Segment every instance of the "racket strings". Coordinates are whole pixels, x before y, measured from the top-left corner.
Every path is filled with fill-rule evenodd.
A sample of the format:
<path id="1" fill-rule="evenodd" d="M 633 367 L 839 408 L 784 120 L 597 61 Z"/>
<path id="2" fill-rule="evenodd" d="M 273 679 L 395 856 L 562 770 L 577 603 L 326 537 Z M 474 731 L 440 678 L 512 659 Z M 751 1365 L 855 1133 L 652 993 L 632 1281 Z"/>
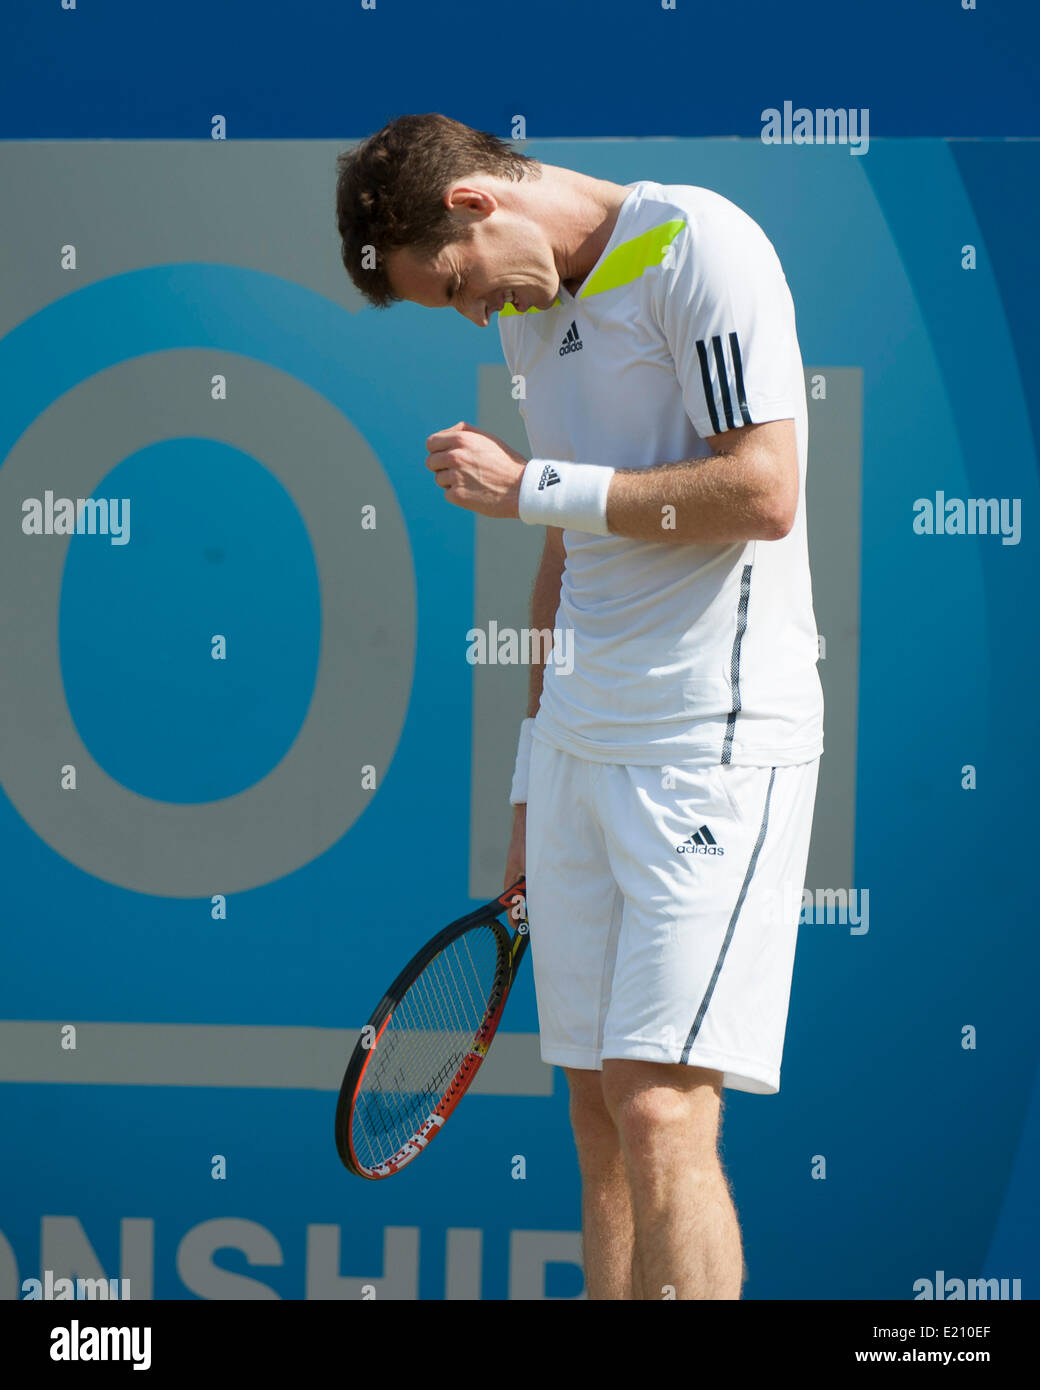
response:
<path id="1" fill-rule="evenodd" d="M 472 928 L 449 943 L 416 977 L 392 1012 L 368 1060 L 353 1111 L 351 1138 L 356 1157 L 370 1169 L 396 1155 L 438 1106 L 472 1048 L 477 1034 L 499 1001 L 508 971 L 508 956 L 494 927 L 487 925 Z"/>
<path id="2" fill-rule="evenodd" d="M 489 966 L 487 945 L 496 945 L 494 962 L 497 966 L 497 942 L 482 942 L 483 950 L 474 950 L 472 941 L 453 943 L 420 975 L 392 1015 L 366 1071 L 364 1085 L 355 1110 L 354 1139 L 356 1153 L 370 1167 L 397 1153 L 431 1114 L 460 1067 L 489 1008 L 494 981 Z M 486 929 L 481 935 L 493 937 Z"/>

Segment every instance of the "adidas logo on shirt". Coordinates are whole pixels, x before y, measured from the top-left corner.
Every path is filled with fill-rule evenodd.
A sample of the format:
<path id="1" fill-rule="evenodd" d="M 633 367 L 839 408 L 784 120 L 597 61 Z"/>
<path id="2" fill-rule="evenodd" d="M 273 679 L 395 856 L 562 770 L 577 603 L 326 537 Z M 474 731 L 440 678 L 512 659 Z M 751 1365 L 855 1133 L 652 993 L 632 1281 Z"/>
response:
<path id="1" fill-rule="evenodd" d="M 559 355 L 563 356 L 569 353 L 582 350 L 583 346 L 577 327 L 576 321 L 573 321 L 565 336 L 562 344 L 559 350 Z"/>
<path id="2" fill-rule="evenodd" d="M 560 478 L 556 471 L 548 464 L 543 469 L 537 489 L 541 491 L 548 487 L 560 483 Z"/>
<path id="3" fill-rule="evenodd" d="M 724 855 L 724 848 L 718 845 L 714 837 L 706 825 L 703 825 L 681 844 L 676 847 L 676 852 L 686 854 Z"/>

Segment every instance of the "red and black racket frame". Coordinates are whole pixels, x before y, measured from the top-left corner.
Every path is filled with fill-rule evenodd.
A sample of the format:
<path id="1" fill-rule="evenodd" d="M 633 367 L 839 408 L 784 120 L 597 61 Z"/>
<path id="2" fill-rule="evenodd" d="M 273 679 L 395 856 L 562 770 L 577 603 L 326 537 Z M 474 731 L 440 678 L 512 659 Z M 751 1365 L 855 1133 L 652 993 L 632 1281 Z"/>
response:
<path id="1" fill-rule="evenodd" d="M 427 1148 L 471 1085 L 491 1046 L 520 964 L 529 943 L 525 878 L 520 879 L 496 898 L 449 924 L 422 947 L 394 980 L 360 1035 L 341 1084 L 335 1119 L 335 1141 L 342 1163 L 353 1175 L 377 1181 L 397 1173 Z M 396 1007 L 420 974 L 454 939 L 483 924 L 496 930 L 501 955 L 486 1012 L 469 1049 L 448 1087 L 414 1135 L 389 1159 L 374 1167 L 365 1166 L 354 1151 L 351 1135 L 353 1110 L 364 1083 L 365 1073 Z M 504 910 L 516 926 L 511 937 L 500 919 Z"/>

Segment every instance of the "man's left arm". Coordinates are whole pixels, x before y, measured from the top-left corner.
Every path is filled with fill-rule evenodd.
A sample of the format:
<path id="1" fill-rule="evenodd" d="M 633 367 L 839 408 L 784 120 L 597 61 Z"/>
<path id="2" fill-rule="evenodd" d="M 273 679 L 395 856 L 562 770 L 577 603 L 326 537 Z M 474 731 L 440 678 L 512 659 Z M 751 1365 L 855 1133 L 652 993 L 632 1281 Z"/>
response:
<path id="1" fill-rule="evenodd" d="M 798 501 L 799 477 L 797 442 L 793 418 L 746 425 L 706 438 L 712 455 L 640 470 L 615 470 L 607 495 L 607 523 L 610 533 L 634 539 L 685 544 L 723 544 L 757 539 L 775 540 L 787 535 L 794 523 Z"/>

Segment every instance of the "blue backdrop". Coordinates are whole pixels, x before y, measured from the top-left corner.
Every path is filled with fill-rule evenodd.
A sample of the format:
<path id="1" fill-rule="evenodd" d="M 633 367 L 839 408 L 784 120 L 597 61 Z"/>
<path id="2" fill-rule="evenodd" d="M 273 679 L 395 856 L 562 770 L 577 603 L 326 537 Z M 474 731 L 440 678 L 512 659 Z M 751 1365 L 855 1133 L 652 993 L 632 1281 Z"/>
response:
<path id="1" fill-rule="evenodd" d="M 1024 1298 L 1038 1291 L 1040 1097 L 1035 979 L 1040 959 L 1029 875 L 1035 820 L 1035 640 L 1039 273 L 1035 257 L 1040 158 L 1037 126 L 1029 64 L 1038 25 L 1032 7 L 923 3 L 897 18 L 884 7 L 750 4 L 706 16 L 702 7 L 525 6 L 521 23 L 467 3 L 445 12 L 383 2 L 375 8 L 244 6 L 180 6 L 175 16 L 120 3 L 98 12 L 9 4 L 0 18 L 0 134 L 6 140 L 204 140 L 218 111 L 235 139 L 354 140 L 402 111 L 439 110 L 507 137 L 515 113 L 526 114 L 531 154 L 605 178 L 707 184 L 740 203 L 768 229 L 788 272 L 805 362 L 864 369 L 860 669 L 855 884 L 870 889 L 870 933 L 809 925 L 800 935 L 782 1092 L 774 1099 L 728 1094 L 724 1150 L 744 1229 L 750 1298 L 912 1298 L 919 1278 L 1020 1278 Z M 386 470 L 406 527 L 417 603 L 414 679 L 399 744 L 367 808 L 341 839 L 295 872 L 231 898 L 226 922 L 211 919 L 208 898 L 146 895 L 98 878 L 60 855 L 0 795 L 0 1020 L 356 1028 L 421 935 L 466 908 L 468 825 L 471 670 L 456 654 L 473 610 L 473 528 L 445 510 L 415 457 L 430 430 L 477 414 L 477 369 L 499 361 L 497 334 L 411 306 L 359 313 L 229 252 L 225 261 L 147 265 L 53 296 L 0 339 L 0 465 L 53 400 L 100 371 L 141 354 L 186 348 L 245 354 L 304 383 L 349 419 Z M 110 1277 L 147 1226 L 155 1297 L 357 1297 L 354 1284 L 392 1275 L 387 1295 L 444 1298 L 447 1231 L 482 1231 L 482 1297 L 517 1292 L 525 1231 L 547 1258 L 546 1297 L 578 1295 L 582 1276 L 547 1233 L 577 1231 L 579 1187 L 561 1076 L 551 1097 L 473 1096 L 423 1160 L 389 1184 L 362 1184 L 346 1176 L 330 1143 L 334 1095 L 310 1090 L 10 1083 L 0 1086 L 0 1294 L 11 1298 L 54 1250 L 89 1273 L 73 1220 Z M 114 459 L 98 495 L 134 495 L 136 543 L 121 549 L 71 541 L 52 633 L 74 725 L 100 766 L 139 796 L 190 805 L 229 796 L 256 782 L 290 750 L 312 695 L 324 624 L 307 524 L 285 489 L 257 459 L 199 436 Z M 790 98 L 798 105 L 871 109 L 871 149 L 764 147 L 759 113 Z M 1022 538 L 915 534 L 913 502 L 935 496 L 1019 500 Z M 240 634 L 233 680 L 186 677 L 181 657 L 197 620 Z M 186 534 L 230 557 L 221 567 L 185 563 L 173 540 Z M 259 1282 L 222 1284 L 187 1236 L 214 1220 L 212 1266 Z M 511 1031 L 537 1028 L 529 974 L 509 1007 Z M 384 908 L 420 874 L 422 912 Z M 678 141 L 596 143 L 602 137 L 671 136 Z M 227 1155 L 227 1179 L 212 1180 L 211 1155 Z M 5 256 L 0 288 L 20 274 Z"/>

